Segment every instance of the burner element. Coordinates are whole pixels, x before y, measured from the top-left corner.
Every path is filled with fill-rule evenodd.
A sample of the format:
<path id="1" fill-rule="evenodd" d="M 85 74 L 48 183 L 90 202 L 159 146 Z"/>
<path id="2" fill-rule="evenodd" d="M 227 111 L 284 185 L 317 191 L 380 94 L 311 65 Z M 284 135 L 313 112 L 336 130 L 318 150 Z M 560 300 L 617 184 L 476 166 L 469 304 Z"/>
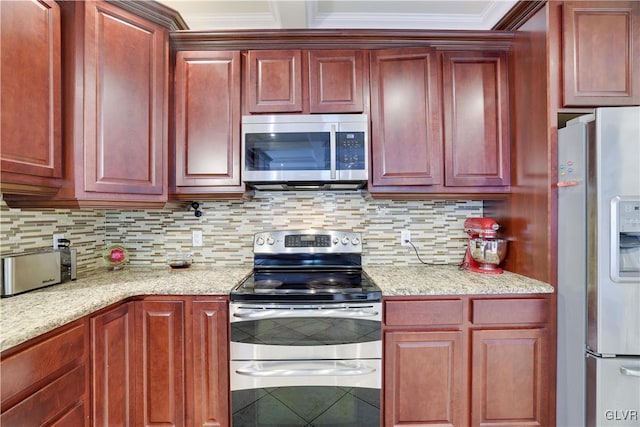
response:
<path id="1" fill-rule="evenodd" d="M 259 280 L 255 281 L 254 286 L 255 289 L 274 289 L 280 287 L 283 283 L 282 281 L 273 279 L 262 279 L 264 280 Z"/>
<path id="2" fill-rule="evenodd" d="M 354 288 L 354 284 L 348 281 L 339 278 L 335 278 L 327 277 L 327 278 L 311 280 L 306 283 L 309 289 L 333 289 Z"/>

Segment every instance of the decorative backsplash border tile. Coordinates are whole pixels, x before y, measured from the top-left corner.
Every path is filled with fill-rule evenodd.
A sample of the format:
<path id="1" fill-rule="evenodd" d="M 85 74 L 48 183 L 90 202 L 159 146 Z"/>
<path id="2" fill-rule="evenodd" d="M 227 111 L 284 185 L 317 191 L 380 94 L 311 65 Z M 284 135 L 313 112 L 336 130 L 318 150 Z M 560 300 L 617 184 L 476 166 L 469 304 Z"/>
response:
<path id="1" fill-rule="evenodd" d="M 78 251 L 78 274 L 103 266 L 102 252 L 109 244 L 119 244 L 129 249 L 132 265 L 165 265 L 166 254 L 179 250 L 188 250 L 194 253 L 194 262 L 221 265 L 249 265 L 253 262 L 252 239 L 254 233 L 275 229 L 299 229 L 320 228 L 354 230 L 363 233 L 364 265 L 411 265 L 420 263 L 413 248 L 400 246 L 400 230 L 410 228 L 412 240 L 424 262 L 438 264 L 457 264 L 462 260 L 468 236 L 463 232 L 463 220 L 470 216 L 482 216 L 482 201 L 398 201 L 366 199 L 358 192 L 312 192 L 260 193 L 248 200 L 212 201 L 200 202 L 203 217 L 196 218 L 193 210 L 80 210 L 58 209 L 25 210 L 9 208 L 4 201 L 0 201 L 0 255 L 4 257 L 13 254 L 50 248 L 52 233 L 64 233 Z M 192 233 L 195 229 L 203 232 L 203 247 L 192 247 Z"/>

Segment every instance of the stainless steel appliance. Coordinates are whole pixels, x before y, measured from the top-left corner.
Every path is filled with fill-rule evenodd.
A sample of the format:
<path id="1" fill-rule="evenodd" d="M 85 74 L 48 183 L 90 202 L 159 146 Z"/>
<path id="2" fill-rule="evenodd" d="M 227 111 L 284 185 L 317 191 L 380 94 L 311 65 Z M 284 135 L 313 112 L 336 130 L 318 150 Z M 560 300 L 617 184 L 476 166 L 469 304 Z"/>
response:
<path id="1" fill-rule="evenodd" d="M 640 426 L 640 107 L 596 108 L 595 114 L 580 117 L 568 122 L 566 127 L 559 130 L 558 143 L 558 345 L 557 376 L 557 426 Z"/>
<path id="2" fill-rule="evenodd" d="M 52 285 L 76 279 L 77 261 L 76 250 L 68 248 L 21 254 L 3 258 L 2 263 L 2 297 L 6 297 Z"/>
<path id="3" fill-rule="evenodd" d="M 322 230 L 298 230 L 257 233 L 254 237 L 254 272 L 231 291 L 230 316 L 231 342 L 230 357 L 233 427 L 271 426 L 380 426 L 381 377 L 381 324 L 382 318 L 381 291 L 361 269 L 362 238 L 359 233 Z"/>
<path id="4" fill-rule="evenodd" d="M 355 189 L 362 188 L 368 180 L 368 115 L 346 114 L 334 115 L 268 115 L 242 116 L 242 149 L 243 181 L 255 189 L 273 190 L 294 189 Z"/>

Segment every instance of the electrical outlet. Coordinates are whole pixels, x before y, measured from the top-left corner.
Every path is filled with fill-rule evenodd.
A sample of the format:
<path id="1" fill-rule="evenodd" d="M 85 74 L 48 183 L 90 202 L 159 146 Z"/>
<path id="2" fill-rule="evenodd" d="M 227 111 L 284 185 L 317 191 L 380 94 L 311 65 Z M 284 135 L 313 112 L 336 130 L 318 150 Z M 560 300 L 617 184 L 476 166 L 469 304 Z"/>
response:
<path id="1" fill-rule="evenodd" d="M 403 229 L 405 230 L 401 230 L 401 245 L 404 246 L 410 246 L 409 242 L 411 241 L 410 229 Z"/>
<path id="2" fill-rule="evenodd" d="M 203 235 L 201 230 L 193 230 L 192 233 L 192 246 L 195 247 L 199 247 L 203 246 Z"/>
<path id="3" fill-rule="evenodd" d="M 58 241 L 59 239 L 63 239 L 65 238 L 64 234 L 53 234 L 52 241 L 53 244 L 52 245 L 54 250 L 55 250 L 59 249 L 59 245 Z"/>

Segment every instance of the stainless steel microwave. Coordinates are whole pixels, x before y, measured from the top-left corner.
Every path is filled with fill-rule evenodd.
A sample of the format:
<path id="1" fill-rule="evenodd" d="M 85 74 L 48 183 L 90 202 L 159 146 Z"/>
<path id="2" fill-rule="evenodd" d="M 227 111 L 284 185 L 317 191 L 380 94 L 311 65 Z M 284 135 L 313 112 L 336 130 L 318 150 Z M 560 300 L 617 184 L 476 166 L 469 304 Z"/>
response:
<path id="1" fill-rule="evenodd" d="M 368 120 L 367 115 L 353 114 L 337 114 L 333 115 L 268 115 L 242 116 L 242 148 L 243 180 L 247 185 L 256 189 L 274 190 L 293 189 L 355 189 L 362 188 L 368 180 L 369 161 Z"/>

